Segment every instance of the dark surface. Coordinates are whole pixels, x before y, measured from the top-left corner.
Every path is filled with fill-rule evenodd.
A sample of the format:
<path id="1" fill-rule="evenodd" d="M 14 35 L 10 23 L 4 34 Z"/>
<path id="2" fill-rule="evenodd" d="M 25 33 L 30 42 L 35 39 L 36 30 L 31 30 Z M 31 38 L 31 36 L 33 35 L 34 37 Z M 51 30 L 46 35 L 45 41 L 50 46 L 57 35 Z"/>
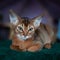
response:
<path id="1" fill-rule="evenodd" d="M 31 53 L 33 52 L 21 52 L 15 51 L 10 49 L 11 40 L 0 40 L 0 60 L 60 60 L 60 43 L 55 43 L 52 47 L 51 49 L 42 49 L 42 51 Z"/>

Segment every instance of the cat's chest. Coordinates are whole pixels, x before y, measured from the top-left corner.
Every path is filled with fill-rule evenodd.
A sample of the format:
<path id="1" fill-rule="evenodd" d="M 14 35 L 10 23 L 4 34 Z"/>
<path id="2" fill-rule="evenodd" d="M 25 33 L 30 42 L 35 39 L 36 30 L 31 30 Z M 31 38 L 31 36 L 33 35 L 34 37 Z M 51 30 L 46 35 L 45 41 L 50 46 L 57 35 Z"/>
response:
<path id="1" fill-rule="evenodd" d="M 27 48 L 32 45 L 33 41 L 32 38 L 28 39 L 29 40 L 23 41 L 20 40 L 16 37 L 14 37 L 12 41 L 14 41 L 12 43 L 17 46 L 18 46 L 22 49 Z"/>

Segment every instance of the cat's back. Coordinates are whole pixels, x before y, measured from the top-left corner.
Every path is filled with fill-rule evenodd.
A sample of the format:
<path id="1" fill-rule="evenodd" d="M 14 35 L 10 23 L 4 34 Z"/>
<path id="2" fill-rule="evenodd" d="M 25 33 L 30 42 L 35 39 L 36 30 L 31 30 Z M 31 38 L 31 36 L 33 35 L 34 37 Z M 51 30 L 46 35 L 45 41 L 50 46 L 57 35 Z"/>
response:
<path id="1" fill-rule="evenodd" d="M 56 40 L 56 33 L 52 27 L 50 25 L 41 23 L 37 30 L 36 29 L 36 33 L 37 39 L 41 39 L 42 37 L 42 40 L 46 40 L 47 39 L 48 42 L 48 36 L 51 40 L 53 44 Z M 46 39 L 44 39 L 45 37 Z"/>

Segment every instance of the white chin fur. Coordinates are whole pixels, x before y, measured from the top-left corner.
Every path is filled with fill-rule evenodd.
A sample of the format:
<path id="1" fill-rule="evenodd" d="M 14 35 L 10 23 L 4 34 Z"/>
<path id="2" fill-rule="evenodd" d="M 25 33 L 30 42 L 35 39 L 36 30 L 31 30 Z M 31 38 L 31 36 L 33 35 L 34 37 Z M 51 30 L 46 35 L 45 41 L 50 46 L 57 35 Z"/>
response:
<path id="1" fill-rule="evenodd" d="M 21 40 L 26 40 L 32 36 L 22 36 L 19 34 L 17 34 L 18 39 Z"/>

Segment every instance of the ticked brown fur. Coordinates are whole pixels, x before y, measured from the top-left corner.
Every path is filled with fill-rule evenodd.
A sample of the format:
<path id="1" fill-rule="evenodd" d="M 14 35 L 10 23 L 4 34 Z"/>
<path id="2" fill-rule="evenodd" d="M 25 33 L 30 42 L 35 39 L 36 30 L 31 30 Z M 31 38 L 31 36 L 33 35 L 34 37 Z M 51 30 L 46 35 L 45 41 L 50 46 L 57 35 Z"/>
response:
<path id="1" fill-rule="evenodd" d="M 14 25 L 13 22 L 11 28 L 12 26 L 11 30 L 12 29 L 11 33 L 12 31 L 11 37 L 12 41 L 12 45 L 9 47 L 12 49 L 20 51 L 28 51 L 33 52 L 41 50 L 43 47 L 50 49 L 51 48 L 51 44 L 55 42 L 54 36 L 55 38 L 55 33 L 53 29 L 53 28 L 48 25 L 47 25 L 40 23 L 40 25 L 36 27 L 33 25 L 35 24 L 33 24 L 36 19 L 40 17 L 39 16 L 32 19 L 29 19 L 21 18 L 16 15 L 15 14 L 15 13 L 12 12 L 12 15 L 15 15 L 16 18 L 17 17 L 19 21 L 17 24 Z M 29 35 L 27 36 L 31 35 L 31 37 L 25 40 L 22 40 L 20 39 L 15 35 L 20 34 L 25 36 Z M 16 32 L 16 29 L 19 24 L 24 24 L 25 27 L 23 32 L 20 32 L 18 29 Z M 32 32 L 31 30 L 30 32 L 28 31 L 27 33 L 28 26 L 32 27 L 31 26 L 32 25 L 34 27 Z"/>

